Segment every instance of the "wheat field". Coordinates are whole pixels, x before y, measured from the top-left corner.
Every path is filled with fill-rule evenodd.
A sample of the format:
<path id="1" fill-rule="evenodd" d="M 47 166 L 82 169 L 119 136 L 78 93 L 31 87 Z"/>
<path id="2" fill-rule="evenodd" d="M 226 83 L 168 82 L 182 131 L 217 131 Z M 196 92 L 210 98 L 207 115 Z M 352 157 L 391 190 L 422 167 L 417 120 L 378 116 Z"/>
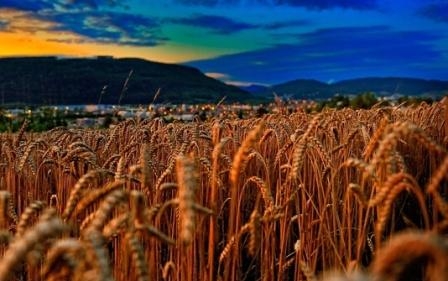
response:
<path id="1" fill-rule="evenodd" d="M 261 118 L 244 120 L 232 119 L 185 123 L 177 122 L 167 124 L 160 120 L 127 120 L 107 130 L 57 128 L 44 133 L 26 133 L 26 122 L 18 134 L 1 134 L 0 183 L 0 280 L 121 280 L 175 280 L 184 281 L 295 280 L 448 280 L 448 193 L 446 176 L 448 172 L 448 100 L 430 105 L 422 104 L 412 107 L 388 107 L 365 110 L 325 110 L 320 113 L 269 114 Z"/>

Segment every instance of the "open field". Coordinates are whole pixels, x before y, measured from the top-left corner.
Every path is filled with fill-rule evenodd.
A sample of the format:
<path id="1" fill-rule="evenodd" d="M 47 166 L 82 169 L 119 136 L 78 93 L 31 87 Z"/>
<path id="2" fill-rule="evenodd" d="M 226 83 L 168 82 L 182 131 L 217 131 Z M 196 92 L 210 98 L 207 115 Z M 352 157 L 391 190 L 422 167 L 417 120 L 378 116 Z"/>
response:
<path id="1" fill-rule="evenodd" d="M 418 280 L 426 273 L 428 280 L 448 280 L 448 243 L 445 237 L 448 227 L 448 195 L 446 175 L 448 171 L 448 101 L 415 107 L 327 110 L 317 114 L 295 113 L 291 115 L 271 114 L 258 119 L 238 120 L 213 120 L 200 123 L 165 123 L 157 119 L 140 121 L 128 120 L 109 130 L 69 129 L 60 128 L 44 133 L 1 134 L 0 181 L 0 280 L 179 280 L 183 281 L 210 280 L 311 280 L 324 273 L 327 280 Z M 359 272 L 364 276 L 338 279 L 330 271 L 351 274 Z"/>

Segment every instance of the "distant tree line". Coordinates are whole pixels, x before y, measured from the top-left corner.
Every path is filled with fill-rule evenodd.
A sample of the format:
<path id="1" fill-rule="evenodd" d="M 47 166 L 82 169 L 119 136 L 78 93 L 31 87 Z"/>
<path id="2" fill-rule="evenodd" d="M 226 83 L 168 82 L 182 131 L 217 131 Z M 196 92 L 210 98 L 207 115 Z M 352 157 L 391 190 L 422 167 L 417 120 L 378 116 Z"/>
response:
<path id="1" fill-rule="evenodd" d="M 326 107 L 329 108 L 342 108 L 349 107 L 355 109 L 368 109 L 375 105 L 384 106 L 391 106 L 391 100 L 382 100 L 377 97 L 373 92 L 365 92 L 367 93 L 362 93 L 352 98 L 342 95 L 336 95 L 329 99 L 322 101 L 318 102 L 315 110 L 319 111 Z M 393 102 L 397 104 L 402 104 L 407 106 L 414 105 L 424 102 L 430 104 L 435 101 L 430 97 L 411 97 L 405 96 L 397 99 Z"/>

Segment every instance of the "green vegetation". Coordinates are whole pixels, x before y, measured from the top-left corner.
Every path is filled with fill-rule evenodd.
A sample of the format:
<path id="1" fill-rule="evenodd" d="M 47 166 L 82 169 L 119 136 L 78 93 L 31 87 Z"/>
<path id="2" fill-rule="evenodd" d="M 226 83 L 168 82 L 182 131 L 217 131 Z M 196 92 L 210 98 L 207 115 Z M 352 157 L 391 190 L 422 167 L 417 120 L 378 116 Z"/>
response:
<path id="1" fill-rule="evenodd" d="M 12 114 L 4 109 L 0 108 L 0 132 L 17 132 L 25 121 L 28 121 L 26 128 L 26 131 L 35 132 L 41 132 L 50 130 L 56 127 L 65 127 L 76 124 L 76 119 L 91 118 L 94 120 L 99 117 L 105 117 L 105 122 L 101 125 L 95 126 L 98 128 L 102 127 L 105 128 L 109 126 L 112 121 L 112 116 L 106 115 L 102 116 L 94 115 L 88 112 L 78 111 L 80 112 L 66 112 L 58 110 L 55 110 L 51 107 L 43 107 L 39 109 L 38 113 L 34 112 L 32 113 L 31 109 L 24 108 L 22 112 L 16 114 Z"/>
<path id="2" fill-rule="evenodd" d="M 321 111 L 324 107 L 331 108 L 335 108 L 339 109 L 343 108 L 348 107 L 355 109 L 369 109 L 376 105 L 381 106 L 388 106 L 392 104 L 400 104 L 408 106 L 412 106 L 417 105 L 423 102 L 429 104 L 433 103 L 435 101 L 429 97 L 417 97 L 413 96 L 409 97 L 407 96 L 398 98 L 397 100 L 388 100 L 380 99 L 372 92 L 366 92 L 361 94 L 354 96 L 350 98 L 349 96 L 336 95 L 333 97 L 323 101 L 319 102 L 316 106 L 315 111 Z"/>

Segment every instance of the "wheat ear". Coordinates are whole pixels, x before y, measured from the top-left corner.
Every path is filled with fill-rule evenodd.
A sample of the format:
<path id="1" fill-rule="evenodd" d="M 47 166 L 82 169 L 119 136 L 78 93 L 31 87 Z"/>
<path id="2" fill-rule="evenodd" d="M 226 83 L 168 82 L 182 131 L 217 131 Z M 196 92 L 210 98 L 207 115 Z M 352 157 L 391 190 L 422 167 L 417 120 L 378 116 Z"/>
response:
<path id="1" fill-rule="evenodd" d="M 238 186 L 239 180 L 239 176 L 241 172 L 241 168 L 246 160 L 252 146 L 256 144 L 259 139 L 260 138 L 264 128 L 264 124 L 262 121 L 260 124 L 251 131 L 250 131 L 240 147 L 236 153 L 233 159 L 232 166 L 230 170 L 230 175 L 229 175 L 232 186 L 232 190 L 236 190 Z M 234 197 L 231 198 L 237 198 L 236 196 Z"/>
<path id="2" fill-rule="evenodd" d="M 17 227 L 16 236 L 18 237 L 23 236 L 27 228 L 30 224 L 30 220 L 31 220 L 33 214 L 38 212 L 42 210 L 44 207 L 44 203 L 40 201 L 35 201 L 27 207 L 20 217 Z"/>
<path id="3" fill-rule="evenodd" d="M 171 260 L 167 262 L 166 262 L 164 266 L 163 265 L 162 276 L 163 280 L 167 280 L 168 278 L 168 274 L 171 272 L 176 272 L 176 267 L 175 263 Z"/>
<path id="4" fill-rule="evenodd" d="M 116 181 L 106 184 L 103 188 L 99 189 L 93 191 L 85 197 L 80 200 L 74 211 L 74 216 L 76 216 L 85 209 L 92 204 L 100 200 L 105 196 L 116 190 L 123 188 L 124 182 L 125 181 Z"/>
<path id="5" fill-rule="evenodd" d="M 85 174 L 78 180 L 70 193 L 66 206 L 62 215 L 63 220 L 64 219 L 68 219 L 71 215 L 75 208 L 78 203 L 81 196 L 81 191 L 100 175 L 107 173 L 105 170 L 92 170 Z"/>
<path id="6" fill-rule="evenodd" d="M 263 199 L 265 206 L 265 212 L 267 212 L 270 210 L 272 211 L 274 208 L 274 201 L 270 188 L 269 188 L 264 180 L 257 176 L 252 176 L 246 181 L 250 181 L 256 184 L 256 185 L 259 189 Z"/>
<path id="7" fill-rule="evenodd" d="M 305 132 L 301 137 L 297 145 L 294 150 L 292 157 L 292 165 L 291 163 L 292 169 L 290 170 L 290 174 L 289 176 L 290 180 L 294 180 L 298 178 L 298 173 L 300 170 L 303 164 L 303 160 L 305 155 L 305 151 L 307 146 L 307 142 L 308 140 L 311 136 L 312 132 L 316 129 L 319 124 L 321 115 L 316 115 L 311 121 Z"/>
<path id="8" fill-rule="evenodd" d="M 394 235 L 388 242 L 386 247 L 382 248 L 377 254 L 372 265 L 372 273 L 380 280 L 388 281 L 409 280 L 416 277 L 415 274 L 419 274 L 419 265 L 426 265 L 426 280 L 437 281 L 447 280 L 448 276 L 448 245 L 445 239 L 440 236 L 434 234 L 417 232 L 407 232 Z"/>
<path id="9" fill-rule="evenodd" d="M 24 135 L 26 129 L 30 123 L 31 122 L 27 119 L 25 119 L 21 126 L 16 138 L 13 144 L 16 148 L 17 147 L 19 146 L 22 139 Z"/>
<path id="10" fill-rule="evenodd" d="M 254 210 L 251 215 L 250 217 L 249 226 L 249 253 L 251 256 L 255 256 L 258 248 L 261 243 L 261 217 L 257 210 Z"/>
<path id="11" fill-rule="evenodd" d="M 114 207 L 121 202 L 125 200 L 127 194 L 122 190 L 114 190 L 114 191 L 110 193 L 100 205 L 98 209 L 95 214 L 96 214 L 94 218 L 93 218 L 89 228 L 91 228 L 98 231 L 102 231 L 107 219 L 110 215 Z"/>
<path id="12" fill-rule="evenodd" d="M 0 281 L 4 281 L 8 280 L 14 268 L 25 258 L 26 254 L 30 251 L 37 245 L 49 238 L 56 236 L 63 232 L 66 227 L 61 220 L 57 218 L 54 218 L 47 221 L 41 221 L 36 224 L 33 228 L 28 231 L 21 237 L 13 241 L 1 260 L 0 263 Z"/>
<path id="13" fill-rule="evenodd" d="M 379 211 L 376 230 L 375 236 L 377 240 L 376 241 L 376 245 L 379 246 L 381 242 L 381 236 L 389 217 L 392 207 L 394 201 L 397 196 L 404 190 L 408 190 L 414 194 L 420 206 L 422 212 L 424 224 L 427 229 L 429 226 L 429 220 L 427 212 L 423 194 L 417 186 L 415 182 L 407 182 L 403 181 L 395 185 L 390 191 L 384 201 Z"/>
<path id="14" fill-rule="evenodd" d="M 364 150 L 363 154 L 364 160 L 366 160 L 370 158 L 377 147 L 380 139 L 382 137 L 389 122 L 388 118 L 384 117 L 386 118 L 381 119 L 381 120 L 378 126 L 366 147 Z"/>
<path id="15" fill-rule="evenodd" d="M 150 279 L 149 267 L 147 265 L 144 253 L 144 250 L 137 237 L 136 236 L 134 231 L 128 231 L 126 234 L 125 238 L 130 248 L 132 260 L 134 264 L 136 270 L 137 280 L 140 281 L 149 281 Z"/>
<path id="16" fill-rule="evenodd" d="M 140 191 L 132 190 L 130 193 L 130 204 L 131 218 L 134 225 L 137 225 L 144 224 L 145 219 L 144 218 L 145 202 L 144 198 L 144 194 Z"/>
<path id="17" fill-rule="evenodd" d="M 446 156 L 443 161 L 439 166 L 436 171 L 431 177 L 428 185 L 426 189 L 427 191 L 433 198 L 437 207 L 442 214 L 445 218 L 445 219 L 448 218 L 448 204 L 442 197 L 439 192 L 439 190 L 440 184 L 445 177 L 448 170 L 448 156 Z"/>
<path id="18" fill-rule="evenodd" d="M 41 276 L 43 280 L 55 281 L 60 280 L 68 280 L 72 276 L 73 276 L 72 280 L 77 280 L 76 276 L 80 274 L 82 269 L 85 258 L 85 249 L 80 241 L 72 238 L 68 238 L 56 241 L 48 251 L 46 258 L 46 261 L 43 266 Z"/>
<path id="19" fill-rule="evenodd" d="M 97 280 L 104 281 L 109 281 L 113 280 L 112 272 L 110 266 L 108 253 L 104 246 L 106 241 L 104 236 L 102 234 L 103 229 L 107 219 L 116 205 L 126 199 L 126 193 L 122 190 L 115 190 L 106 197 L 95 214 L 96 214 L 89 227 L 82 233 L 85 240 L 87 240 L 89 247 L 87 253 L 88 259 L 96 266 L 94 271 L 92 274 L 97 274 Z"/>
<path id="20" fill-rule="evenodd" d="M 237 234 L 231 237 L 221 252 L 220 256 L 219 257 L 219 263 L 221 264 L 225 258 L 226 259 L 229 255 L 231 250 L 232 250 L 236 243 L 238 243 L 241 236 L 243 234 L 249 231 L 250 229 L 250 224 L 248 223 L 244 225 L 243 226 L 240 230 L 239 230 Z"/>
<path id="21" fill-rule="evenodd" d="M 106 241 L 102 235 L 102 233 L 97 230 L 93 228 L 89 227 L 84 235 L 84 237 L 88 245 L 86 253 L 86 261 L 92 265 L 94 269 L 90 271 L 84 272 L 84 277 L 88 279 L 93 278 L 90 280 L 109 281 L 113 281 L 113 277 L 110 265 L 108 252 L 105 247 Z M 90 275 L 92 276 L 85 276 Z"/>
<path id="22" fill-rule="evenodd" d="M 151 168 L 152 163 L 151 156 L 151 152 L 150 147 L 148 143 L 146 143 L 141 147 L 140 158 L 140 166 L 142 167 L 141 180 L 142 184 L 147 188 L 149 188 L 153 175 L 152 166 Z"/>
<path id="23" fill-rule="evenodd" d="M 104 227 L 102 233 L 106 240 L 108 240 L 118 232 L 120 228 L 121 228 L 126 225 L 126 224 L 129 220 L 130 216 L 129 213 L 124 213 L 117 216 L 119 217 L 114 218 L 107 223 Z"/>
<path id="24" fill-rule="evenodd" d="M 194 207 L 195 203 L 195 192 L 199 183 L 199 176 L 196 169 L 195 164 L 193 159 L 181 155 L 176 158 L 176 172 L 179 189 L 178 194 L 179 210 L 181 214 L 180 239 L 183 245 L 187 246 L 192 243 L 195 230 L 195 211 Z"/>
<path id="25" fill-rule="evenodd" d="M 115 181 L 119 181 L 124 179 L 125 175 L 124 176 L 125 164 L 125 157 L 123 156 L 121 156 L 117 164 L 116 172 L 114 177 Z"/>

